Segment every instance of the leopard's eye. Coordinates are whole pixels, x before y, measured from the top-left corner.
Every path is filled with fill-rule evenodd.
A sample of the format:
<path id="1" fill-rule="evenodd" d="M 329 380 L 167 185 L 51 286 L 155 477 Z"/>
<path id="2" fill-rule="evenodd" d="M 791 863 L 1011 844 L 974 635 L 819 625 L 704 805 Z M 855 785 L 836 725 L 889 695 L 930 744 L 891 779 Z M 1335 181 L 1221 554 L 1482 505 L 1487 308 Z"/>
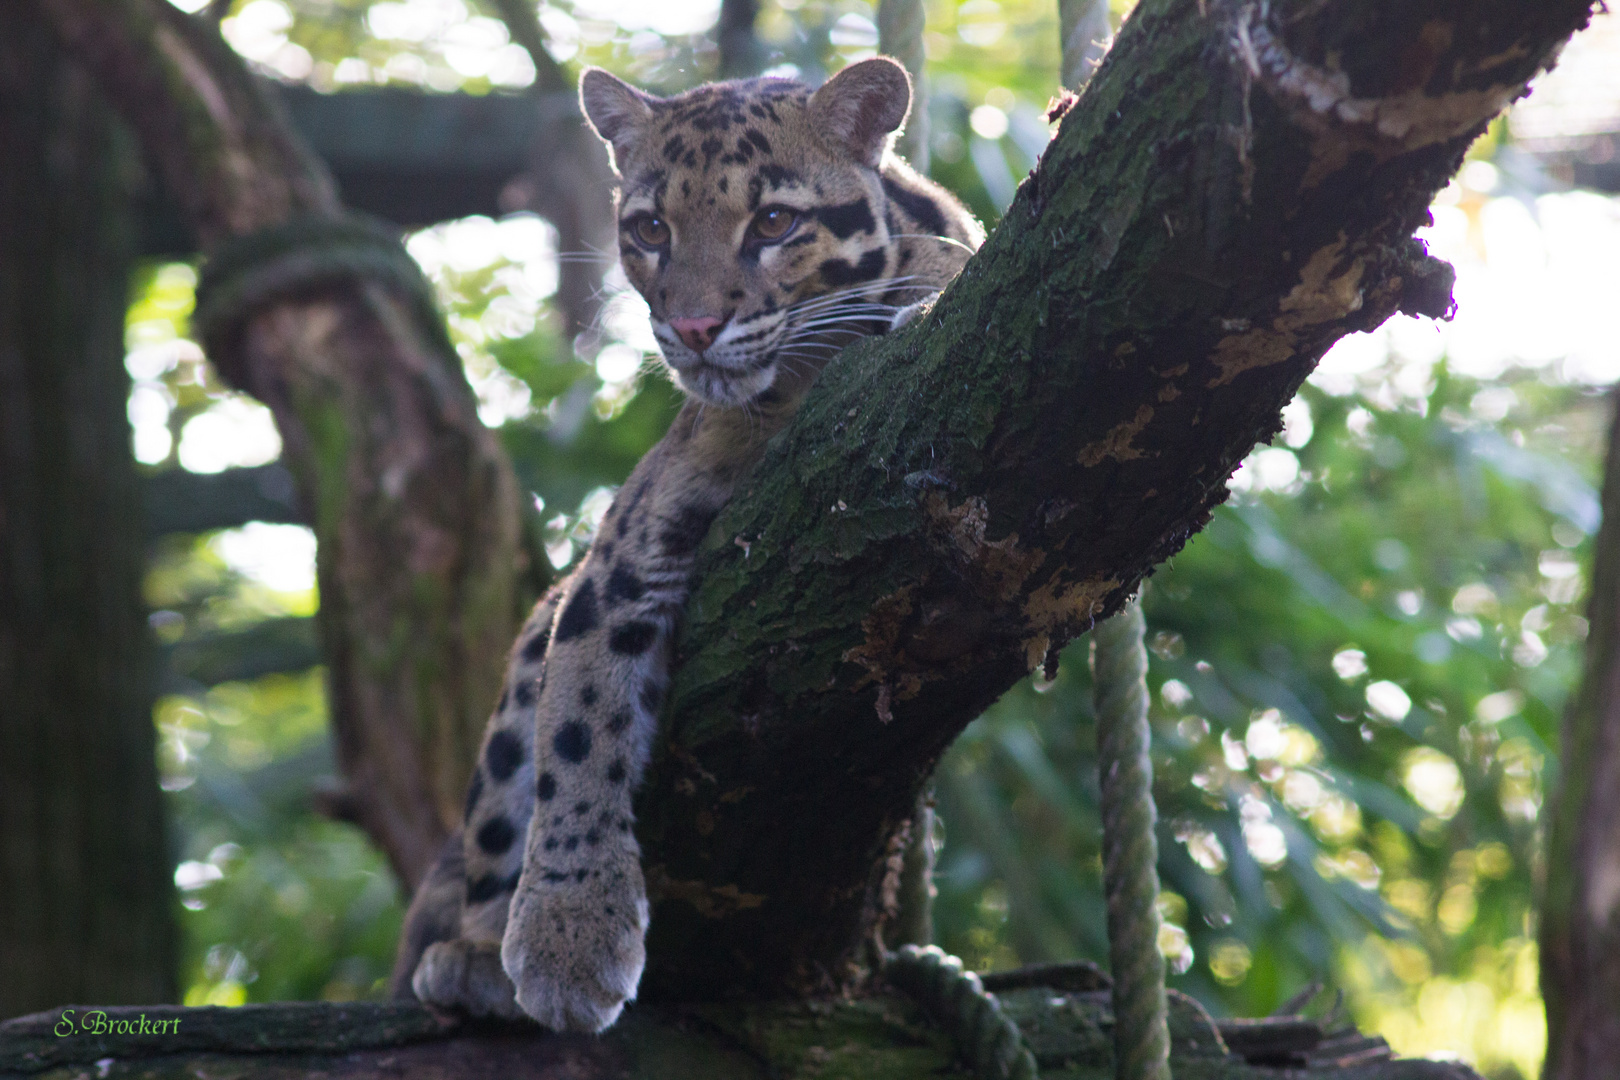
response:
<path id="1" fill-rule="evenodd" d="M 649 247 L 661 247 L 670 240 L 670 229 L 661 219 L 651 215 L 643 215 L 635 219 L 631 227 L 635 238 L 641 243 Z"/>
<path id="2" fill-rule="evenodd" d="M 793 228 L 797 221 L 797 214 L 792 210 L 785 207 L 776 206 L 762 209 L 756 214 L 751 225 L 751 232 L 758 238 L 769 241 L 779 240 L 787 235 Z"/>

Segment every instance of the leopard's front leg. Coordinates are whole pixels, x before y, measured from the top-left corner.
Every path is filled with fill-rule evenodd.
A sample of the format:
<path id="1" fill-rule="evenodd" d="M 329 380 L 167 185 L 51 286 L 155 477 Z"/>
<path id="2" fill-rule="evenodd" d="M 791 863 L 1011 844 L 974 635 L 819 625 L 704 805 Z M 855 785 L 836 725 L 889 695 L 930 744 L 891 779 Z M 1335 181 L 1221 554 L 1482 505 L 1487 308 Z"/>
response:
<path id="1" fill-rule="evenodd" d="M 524 1012 L 554 1030 L 600 1031 L 612 1024 L 635 993 L 644 964 L 649 910 L 633 825 L 632 798 L 647 764 L 668 677 L 670 639 L 687 596 L 695 549 L 730 490 L 713 477 L 685 468 L 667 442 L 637 468 L 604 521 L 595 543 L 570 584 L 553 628 L 537 709 L 535 736 L 535 812 L 528 827 L 522 873 L 510 905 L 500 956 Z"/>

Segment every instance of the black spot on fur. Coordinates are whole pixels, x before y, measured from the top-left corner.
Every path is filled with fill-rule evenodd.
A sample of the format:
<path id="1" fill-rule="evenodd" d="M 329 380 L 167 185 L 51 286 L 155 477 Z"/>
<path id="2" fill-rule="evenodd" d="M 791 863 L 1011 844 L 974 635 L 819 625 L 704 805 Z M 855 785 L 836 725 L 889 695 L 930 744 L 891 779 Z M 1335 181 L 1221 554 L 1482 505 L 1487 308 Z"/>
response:
<path id="1" fill-rule="evenodd" d="M 625 780 L 627 773 L 625 762 L 621 759 L 615 759 L 606 772 L 606 778 L 612 783 L 620 783 Z"/>
<path id="2" fill-rule="evenodd" d="M 884 249 L 879 248 L 866 252 L 855 266 L 843 259 L 829 259 L 822 262 L 819 269 L 823 279 L 827 284 L 836 287 L 873 280 L 881 276 L 886 265 L 886 257 Z"/>
<path id="3" fill-rule="evenodd" d="M 515 889 L 518 879 L 517 873 L 502 878 L 492 873 L 488 873 L 468 883 L 466 902 L 471 905 L 484 903 Z"/>
<path id="4" fill-rule="evenodd" d="M 510 820 L 503 816 L 490 818 L 476 833 L 476 841 L 480 849 L 491 855 L 501 855 L 510 849 L 516 836 L 516 831 Z"/>
<path id="5" fill-rule="evenodd" d="M 636 620 L 617 627 L 612 631 L 609 641 L 610 650 L 620 655 L 635 656 L 644 653 L 653 643 L 657 634 L 657 626 L 650 622 Z"/>
<path id="6" fill-rule="evenodd" d="M 702 540 L 715 516 L 715 512 L 700 505 L 688 504 L 680 507 L 673 517 L 664 521 L 659 538 L 666 554 L 682 557 L 693 552 Z"/>
<path id="7" fill-rule="evenodd" d="M 774 187 L 779 187 L 794 183 L 799 183 L 801 179 L 800 175 L 792 169 L 776 163 L 767 162 L 760 165 L 757 174 L 763 180 Z"/>
<path id="8" fill-rule="evenodd" d="M 726 194 L 729 189 L 729 177 L 723 176 L 718 179 L 717 186 L 719 193 Z"/>
<path id="9" fill-rule="evenodd" d="M 535 662 L 544 657 L 549 641 L 549 631 L 542 630 L 529 639 L 523 646 L 521 655 L 526 662 Z"/>
<path id="10" fill-rule="evenodd" d="M 600 840 L 600 833 L 594 829 L 587 832 L 584 839 L 588 847 L 597 847 Z"/>
<path id="11" fill-rule="evenodd" d="M 559 728 L 553 738 L 553 749 L 562 760 L 570 764 L 577 764 L 588 758 L 591 748 L 591 733 L 586 725 L 578 721 L 568 721 Z"/>
<path id="12" fill-rule="evenodd" d="M 596 702 L 598 698 L 598 694 L 596 688 L 590 684 L 581 689 L 580 697 L 582 705 L 588 708 Z"/>
<path id="13" fill-rule="evenodd" d="M 556 849 L 558 845 L 558 840 L 554 837 L 546 839 L 543 844 L 543 849 L 547 851 L 552 851 Z"/>
<path id="14" fill-rule="evenodd" d="M 577 835 L 568 837 L 564 843 L 564 850 L 571 852 L 577 849 L 580 839 Z"/>
<path id="15" fill-rule="evenodd" d="M 924 232 L 937 235 L 945 235 L 947 227 L 944 216 L 935 202 L 928 195 L 905 188 L 890 178 L 885 176 L 880 180 L 885 194 L 921 227 Z"/>
<path id="16" fill-rule="evenodd" d="M 504 713 L 509 703 L 510 691 L 510 686 L 503 686 L 502 692 L 495 708 L 496 714 Z"/>
<path id="17" fill-rule="evenodd" d="M 588 813 L 592 807 L 590 801 L 580 800 L 574 806 L 573 811 L 576 816 L 582 816 Z"/>
<path id="18" fill-rule="evenodd" d="M 666 141 L 661 151 L 663 157 L 672 164 L 677 161 L 685 151 L 685 144 L 677 134 Z"/>
<path id="19" fill-rule="evenodd" d="M 847 239 L 857 232 L 875 232 L 876 222 L 866 201 L 858 199 L 844 204 L 820 207 L 814 211 L 817 218 L 839 239 Z"/>
<path id="20" fill-rule="evenodd" d="M 562 614 L 556 627 L 555 638 L 559 643 L 574 639 L 594 629 L 598 624 L 598 618 L 594 580 L 587 577 L 579 583 Z"/>
<path id="21" fill-rule="evenodd" d="M 568 874 L 555 871 L 546 871 L 543 875 L 544 880 L 549 883 L 559 883 L 568 879 Z"/>
<path id="22" fill-rule="evenodd" d="M 645 585 L 630 569 L 621 564 L 616 564 L 610 573 L 605 588 L 605 596 L 609 606 L 613 606 L 622 601 L 637 601 L 645 594 Z"/>
<path id="23" fill-rule="evenodd" d="M 574 875 L 576 881 L 581 883 L 591 876 L 591 871 L 582 868 L 576 871 Z"/>
<path id="24" fill-rule="evenodd" d="M 520 739 L 509 730 L 498 730 L 491 737 L 485 749 L 485 762 L 492 780 L 503 782 L 509 779 L 523 762 L 525 757 L 524 747 Z"/>
<path id="25" fill-rule="evenodd" d="M 537 798 L 542 802 L 549 801 L 554 798 L 557 792 L 557 784 L 554 776 L 548 772 L 543 772 L 538 777 L 536 787 Z"/>
<path id="26" fill-rule="evenodd" d="M 517 685 L 515 695 L 517 704 L 524 709 L 533 705 L 538 695 L 538 680 L 527 680 Z"/>
<path id="27" fill-rule="evenodd" d="M 613 714 L 609 719 L 607 726 L 610 734 L 620 734 L 631 724 L 631 715 L 625 711 L 620 711 Z"/>
<path id="28" fill-rule="evenodd" d="M 613 541 L 609 539 L 601 539 L 593 546 L 593 550 L 597 553 L 604 562 L 611 562 L 614 549 Z"/>
<path id="29" fill-rule="evenodd" d="M 464 821 L 470 819 L 482 796 L 484 783 L 482 771 L 476 765 L 467 790 L 464 812 Z"/>
<path id="30" fill-rule="evenodd" d="M 750 129 L 745 133 L 744 138 L 763 154 L 768 155 L 772 152 L 770 143 L 763 134 L 756 130 Z"/>
<path id="31" fill-rule="evenodd" d="M 712 136 L 703 140 L 700 145 L 700 149 L 704 156 L 704 165 L 705 169 L 709 168 L 715 157 L 721 153 L 723 145 L 719 139 Z"/>

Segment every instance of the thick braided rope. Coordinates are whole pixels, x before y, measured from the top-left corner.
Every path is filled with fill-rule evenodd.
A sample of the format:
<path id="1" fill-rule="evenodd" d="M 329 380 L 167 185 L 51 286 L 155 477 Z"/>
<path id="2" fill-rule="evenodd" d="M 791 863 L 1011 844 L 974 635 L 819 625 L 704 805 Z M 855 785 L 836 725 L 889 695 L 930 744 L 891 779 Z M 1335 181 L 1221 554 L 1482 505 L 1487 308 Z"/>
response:
<path id="1" fill-rule="evenodd" d="M 202 266 L 193 321 L 206 352 L 217 358 L 226 354 L 246 320 L 263 306 L 318 290 L 344 280 L 363 280 L 382 284 L 405 297 L 429 341 L 449 355 L 454 355 L 433 291 L 414 259 L 407 253 L 396 230 L 371 219 L 353 214 L 342 216 L 300 216 L 226 241 Z"/>
<path id="2" fill-rule="evenodd" d="M 1159 932 L 1157 858 L 1147 702 L 1144 620 L 1138 603 L 1134 602 L 1116 616 L 1094 627 L 1094 686 L 1103 827 L 1104 881 L 1113 983 L 1115 1080 L 1170 1080 L 1164 967 L 1157 940 Z"/>
<path id="3" fill-rule="evenodd" d="M 912 107 L 904 130 L 895 147 L 917 172 L 927 174 L 929 162 L 929 146 L 928 99 L 925 76 L 925 50 L 924 46 L 925 12 L 922 0 L 881 0 L 877 15 L 880 51 L 900 61 L 911 75 L 913 87 Z"/>
<path id="4" fill-rule="evenodd" d="M 1059 0 L 1059 14 L 1061 41 L 1061 74 L 1063 87 L 1077 91 L 1085 85 L 1106 50 L 1111 35 L 1108 0 Z"/>
<path id="5" fill-rule="evenodd" d="M 980 1080 L 1038 1080 L 1038 1067 L 1016 1024 L 1006 1016 L 995 996 L 984 990 L 977 973 L 965 971 L 961 959 L 947 954 L 936 946 L 907 945 L 886 956 L 883 971 L 885 979 L 917 1000 L 954 1038 L 964 1059 L 972 1066 Z"/>

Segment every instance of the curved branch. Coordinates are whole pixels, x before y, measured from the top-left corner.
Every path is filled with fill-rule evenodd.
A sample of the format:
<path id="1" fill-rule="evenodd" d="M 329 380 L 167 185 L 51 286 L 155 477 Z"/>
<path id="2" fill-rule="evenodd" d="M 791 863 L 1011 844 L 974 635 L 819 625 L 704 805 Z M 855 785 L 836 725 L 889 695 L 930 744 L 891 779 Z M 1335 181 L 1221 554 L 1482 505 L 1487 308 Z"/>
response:
<path id="1" fill-rule="evenodd" d="M 441 327 L 423 318 L 420 297 L 377 276 L 343 270 L 237 313 L 231 334 L 210 342 L 211 358 L 232 384 L 253 394 L 273 410 L 303 514 L 318 534 L 319 621 L 339 760 L 352 786 L 358 818 L 408 885 L 418 880 L 459 818 L 462 793 L 517 621 L 515 586 L 520 568 L 517 488 L 508 462 L 477 416 L 475 401 Z M 163 0 L 35 0 L 74 56 L 98 77 L 109 98 L 126 116 L 212 257 L 233 240 L 298 221 L 328 232 L 342 211 L 329 175 L 292 130 L 275 102 L 208 22 L 187 16 Z M 395 248 L 396 262 L 413 274 L 407 255 Z"/>

